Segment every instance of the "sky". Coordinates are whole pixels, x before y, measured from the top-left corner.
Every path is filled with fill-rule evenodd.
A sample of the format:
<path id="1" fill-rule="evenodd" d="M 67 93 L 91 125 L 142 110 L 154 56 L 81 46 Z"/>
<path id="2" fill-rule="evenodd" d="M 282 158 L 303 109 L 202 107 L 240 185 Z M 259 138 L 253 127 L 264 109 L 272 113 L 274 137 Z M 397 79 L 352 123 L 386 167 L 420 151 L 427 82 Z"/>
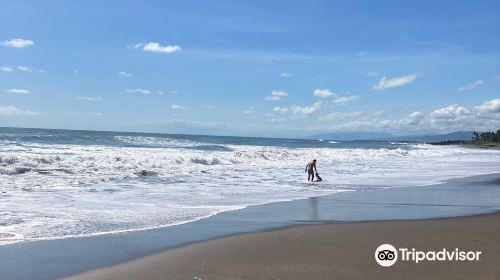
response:
<path id="1" fill-rule="evenodd" d="M 331 132 L 381 132 L 397 135 L 443 133 L 462 130 L 495 130 L 500 128 L 500 1 L 163 1 L 43 1 L 3 0 L 0 11 L 0 126 L 249 136 L 298 137 Z"/>

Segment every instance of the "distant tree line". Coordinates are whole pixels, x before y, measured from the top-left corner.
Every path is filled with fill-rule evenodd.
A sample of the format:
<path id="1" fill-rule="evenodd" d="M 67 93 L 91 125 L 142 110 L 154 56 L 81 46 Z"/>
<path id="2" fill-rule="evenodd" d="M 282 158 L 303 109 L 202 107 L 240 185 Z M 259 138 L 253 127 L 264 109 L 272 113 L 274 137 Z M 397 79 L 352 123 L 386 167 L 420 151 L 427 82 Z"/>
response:
<path id="1" fill-rule="evenodd" d="M 485 132 L 479 133 L 474 131 L 473 134 L 472 141 L 475 142 L 500 142 L 500 129 L 499 129 L 495 132 Z"/>

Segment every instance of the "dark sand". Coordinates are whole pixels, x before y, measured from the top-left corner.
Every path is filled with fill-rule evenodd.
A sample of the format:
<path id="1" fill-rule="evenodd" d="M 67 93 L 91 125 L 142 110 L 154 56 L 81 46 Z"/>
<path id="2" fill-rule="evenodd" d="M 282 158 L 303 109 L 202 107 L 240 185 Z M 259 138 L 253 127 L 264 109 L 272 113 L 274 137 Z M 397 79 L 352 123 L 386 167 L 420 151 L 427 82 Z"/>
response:
<path id="1" fill-rule="evenodd" d="M 467 217 L 424 220 L 365 222 L 345 224 L 303 225 L 275 231 L 237 235 L 193 244 L 152 255 L 114 266 L 84 273 L 68 279 L 193 279 L 197 277 L 205 279 L 377 279 L 500 279 L 500 213 Z M 374 258 L 374 250 L 382 243 L 389 243 L 397 247 L 415 248 L 419 250 L 440 250 L 444 248 L 465 250 L 482 251 L 480 261 L 464 262 L 422 262 L 418 263 L 398 261 L 394 266 L 385 268 L 378 265 Z"/>

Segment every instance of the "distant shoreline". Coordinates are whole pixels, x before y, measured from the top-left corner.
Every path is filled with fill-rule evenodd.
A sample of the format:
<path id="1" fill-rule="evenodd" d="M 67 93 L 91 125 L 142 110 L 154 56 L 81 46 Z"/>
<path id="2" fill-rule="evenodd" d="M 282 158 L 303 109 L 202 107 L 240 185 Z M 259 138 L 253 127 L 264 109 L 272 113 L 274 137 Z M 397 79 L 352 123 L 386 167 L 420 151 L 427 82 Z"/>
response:
<path id="1" fill-rule="evenodd" d="M 500 148 L 500 143 L 498 142 L 483 142 L 479 143 L 479 142 L 466 141 L 458 140 L 453 140 L 455 141 L 447 140 L 449 141 L 433 142 L 427 144 L 436 145 L 456 145 L 467 148 L 471 148 L 490 149 L 499 150 Z"/>

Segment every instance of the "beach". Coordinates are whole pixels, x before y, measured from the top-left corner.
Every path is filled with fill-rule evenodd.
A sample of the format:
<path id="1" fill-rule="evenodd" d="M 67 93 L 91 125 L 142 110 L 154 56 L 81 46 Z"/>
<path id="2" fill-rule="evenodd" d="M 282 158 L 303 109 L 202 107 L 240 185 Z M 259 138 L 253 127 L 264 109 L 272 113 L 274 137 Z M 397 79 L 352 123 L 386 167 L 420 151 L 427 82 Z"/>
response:
<path id="1" fill-rule="evenodd" d="M 500 1 L 427 1 L 410 2 L 382 1 L 68 1 L 49 0 L 43 1 L 2 1 L 0 16 L 0 207 L 0 280 L 122 280 L 131 279 L 198 280 L 435 279 L 500 280 L 500 36 L 492 36 L 500 31 Z"/>
<path id="2" fill-rule="evenodd" d="M 424 272 L 432 278 L 445 278 L 444 273 L 460 272 L 452 277 L 466 279 L 472 273 L 477 276 L 467 279 L 496 279 L 498 275 L 497 261 L 499 256 L 498 238 L 499 234 L 500 186 L 498 173 L 455 179 L 439 184 L 421 187 L 405 187 L 346 192 L 325 196 L 253 206 L 234 211 L 228 211 L 197 221 L 180 225 L 147 230 L 73 238 L 24 242 L 0 246 L 0 279 L 57 279 L 68 277 L 75 279 L 194 279 L 198 276 L 202 279 L 327 279 L 340 274 L 342 279 L 376 279 L 373 273 L 386 279 L 416 278 Z M 385 268 L 377 265 L 374 256 L 375 248 L 384 243 L 421 250 L 470 250 L 482 252 L 480 262 L 422 262 L 418 263 L 400 262 L 391 267 Z"/>
<path id="3" fill-rule="evenodd" d="M 492 36 L 500 31 L 500 1 L 416 1 L 192 1 L 45 1 L 2 1 L 0 16 L 0 219 L 0 280 L 79 280 L 166 279 L 216 280 L 435 279 L 500 280 L 500 36 Z"/>
<path id="4" fill-rule="evenodd" d="M 0 134 L 1 157 L 0 182 L 0 279 L 57 279 L 108 270 L 134 263 L 143 273 L 155 271 L 142 260 L 152 258 L 169 271 L 165 279 L 178 277 L 192 279 L 198 275 L 201 279 L 241 277 L 279 278 L 279 274 L 290 273 L 312 279 L 321 274 L 308 276 L 298 273 L 318 273 L 328 268 L 346 267 L 345 273 L 370 267 L 360 259 L 361 265 L 347 264 L 337 256 L 355 253 L 374 264 L 374 246 L 382 241 L 397 246 L 413 246 L 402 241 L 421 240 L 421 247 L 435 245 L 441 239 L 429 233 L 440 232 L 441 227 L 424 226 L 419 230 L 413 227 L 427 220 L 483 215 L 500 211 L 499 151 L 467 148 L 456 146 L 437 146 L 418 143 L 376 141 L 324 141 L 305 139 L 289 139 L 59 130 L 4 128 Z M 307 183 L 304 165 L 313 158 L 318 159 L 318 170 L 325 181 Z M 488 230 L 484 225 L 466 227 L 467 223 L 457 222 L 457 227 L 448 234 Z M 490 231 L 475 234 L 494 248 L 496 243 L 488 238 Z M 459 234 L 448 246 L 468 246 L 467 240 L 461 240 Z M 216 246 L 207 251 L 195 251 L 190 257 L 183 251 Z M 267 277 L 252 271 L 256 268 L 274 273 Z M 345 244 L 355 249 L 351 253 L 340 250 Z M 153 275 L 135 275 L 140 279 L 154 278 Z M 280 241 L 266 242 L 267 235 Z M 169 255 L 168 261 L 154 256 Z M 209 262 L 219 260 L 232 266 Z M 199 268 L 200 261 L 211 265 Z M 200 260 L 195 256 L 208 256 Z"/>
<path id="5" fill-rule="evenodd" d="M 76 280 L 99 279 L 493 279 L 498 279 L 500 275 L 500 268 L 497 263 L 500 258 L 500 213 L 468 217 L 406 221 L 363 222 L 347 224 L 304 225 L 270 232 L 245 234 L 217 239 L 170 250 L 118 265 L 85 273 L 68 279 Z M 381 267 L 374 260 L 374 250 L 382 243 L 390 243 L 398 247 L 417 248 L 421 250 L 459 249 L 482 251 L 480 261 L 420 262 L 399 262 L 391 267 Z"/>
<path id="6" fill-rule="evenodd" d="M 300 208 L 299 201 L 286 205 L 278 203 L 277 208 L 263 207 L 271 216 L 283 208 L 296 212 L 305 211 L 307 217 L 298 224 L 289 224 L 280 229 L 233 235 L 195 243 L 164 251 L 115 265 L 93 270 L 68 278 L 75 280 L 98 279 L 333 279 L 498 279 L 500 272 L 498 265 L 500 254 L 500 212 L 485 214 L 474 214 L 464 217 L 453 217 L 453 213 L 476 211 L 487 205 L 498 205 L 500 195 L 497 191 L 499 186 L 498 174 L 453 180 L 437 186 L 383 190 L 362 193 L 333 195 L 318 201 L 309 200 L 306 208 Z M 478 261 L 422 261 L 418 263 L 399 260 L 393 267 L 380 267 L 375 260 L 374 253 L 378 246 L 388 243 L 398 248 L 414 249 L 421 251 L 460 250 L 482 252 Z M 345 213 L 350 213 L 350 219 L 343 220 Z M 437 216 L 451 216 L 446 218 L 431 218 Z M 356 217 L 352 215 L 356 212 L 363 213 Z M 471 197 L 472 192 L 476 192 L 475 198 Z M 263 217 L 263 224 L 268 219 Z M 485 196 L 488 191 L 493 191 Z"/>

